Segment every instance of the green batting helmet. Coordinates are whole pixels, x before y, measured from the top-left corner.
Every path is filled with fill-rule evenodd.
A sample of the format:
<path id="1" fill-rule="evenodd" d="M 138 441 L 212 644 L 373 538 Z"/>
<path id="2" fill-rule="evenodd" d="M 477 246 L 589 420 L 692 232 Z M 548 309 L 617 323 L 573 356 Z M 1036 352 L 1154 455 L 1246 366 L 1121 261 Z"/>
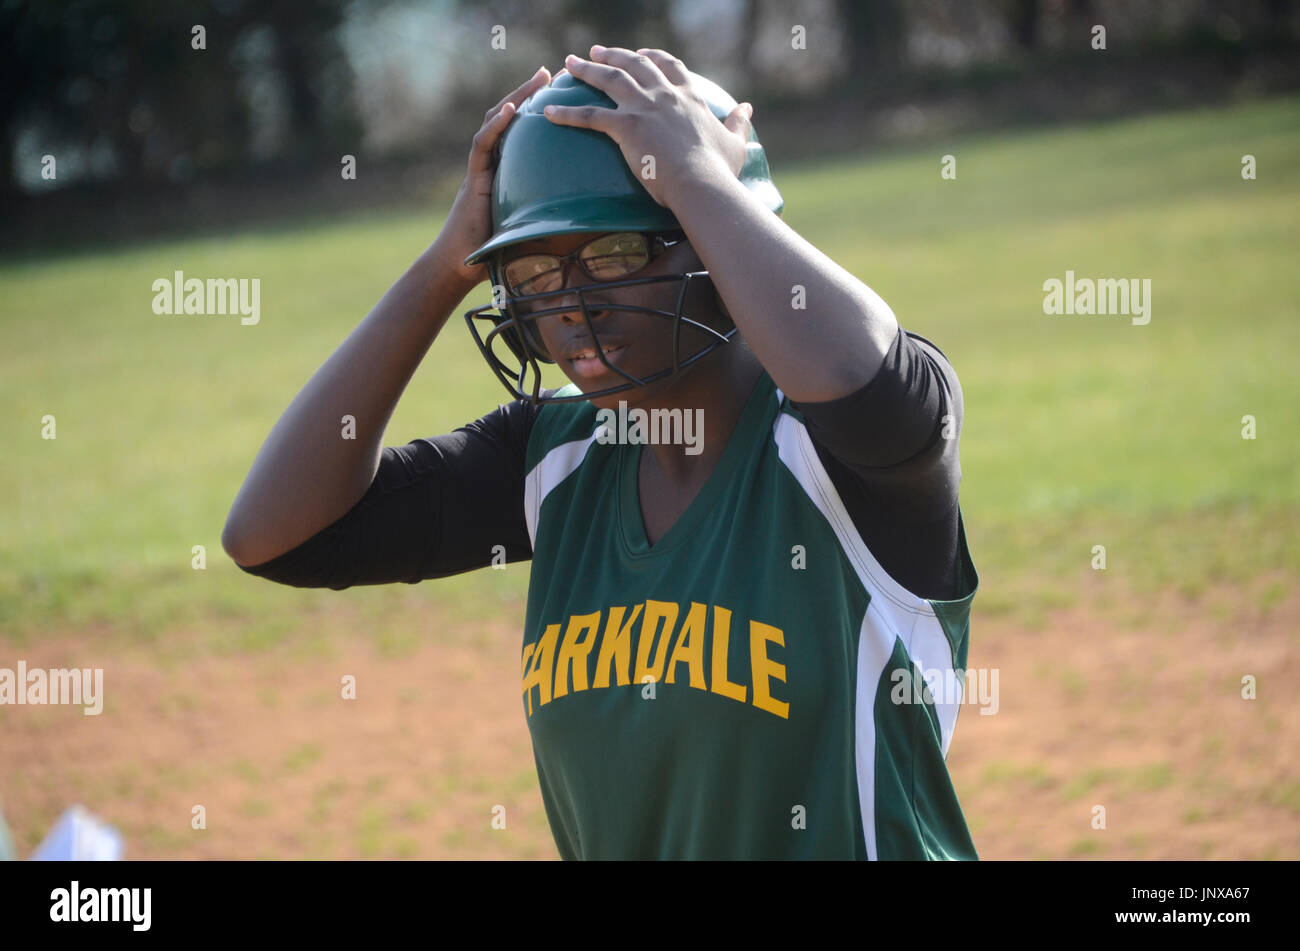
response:
<path id="1" fill-rule="evenodd" d="M 523 102 L 501 138 L 491 200 L 493 232 L 488 241 L 465 259 L 468 265 L 487 262 L 495 301 L 464 314 L 471 333 L 493 372 L 515 397 L 541 403 L 539 361 L 554 363 L 532 324 L 537 318 L 571 309 L 549 306 L 520 315 L 517 303 L 576 293 L 600 360 L 629 382 L 594 393 L 585 393 L 565 400 L 588 399 L 644 385 L 678 371 L 729 340 L 736 328 L 723 335 L 681 313 L 690 280 L 708 280 L 708 271 L 592 284 L 522 297 L 511 296 L 500 271 L 499 251 L 518 243 L 568 234 L 632 232 L 659 234 L 683 230 L 673 213 L 652 198 L 627 164 L 617 143 L 603 132 L 555 124 L 543 115 L 546 105 L 618 107 L 606 94 L 565 72 Z M 605 359 L 582 292 L 671 280 L 682 281 L 675 313 L 657 310 L 652 313 L 674 321 L 674 365 L 642 380 L 629 375 Z M 746 158 L 738 178 L 761 203 L 778 215 L 785 205 L 771 178 L 766 155 L 751 124 Z M 720 121 L 726 118 L 738 104 L 720 86 L 693 72 L 690 81 Z M 717 338 L 697 353 L 681 360 L 679 323 L 687 323 Z M 636 310 L 644 313 L 645 308 L 621 308 L 616 304 L 601 304 L 603 310 Z M 490 323 L 487 335 L 480 335 L 476 320 Z M 512 361 L 494 344 L 505 343 Z M 531 386 L 525 383 L 531 369 Z"/>

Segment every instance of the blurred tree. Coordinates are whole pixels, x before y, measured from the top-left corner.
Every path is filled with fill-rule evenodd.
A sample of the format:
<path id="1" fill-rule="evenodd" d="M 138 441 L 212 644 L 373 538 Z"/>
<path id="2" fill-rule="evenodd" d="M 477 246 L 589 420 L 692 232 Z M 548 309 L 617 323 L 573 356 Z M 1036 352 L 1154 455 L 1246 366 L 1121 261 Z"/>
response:
<path id="1" fill-rule="evenodd" d="M 1269 28 L 1276 35 L 1289 37 L 1294 35 L 1296 26 L 1294 13 L 1295 9 L 1294 0 L 1266 0 L 1266 7 L 1268 14 Z"/>
<path id="2" fill-rule="evenodd" d="M 8 92 L 0 106 L 3 164 L 0 168 L 0 187 L 10 192 L 17 187 L 12 162 L 19 136 L 26 132 L 46 150 L 97 157 L 97 175 L 123 181 L 175 179 L 249 160 L 254 121 L 248 94 L 251 80 L 281 84 L 286 105 L 283 158 L 345 140 L 355 146 L 358 128 L 350 100 L 350 73 L 336 37 L 348 0 L 283 0 L 260 6 L 246 0 L 131 0 L 0 0 L 0 82 Z M 249 59 L 240 56 L 240 42 L 255 30 L 268 30 L 274 41 L 268 76 L 249 77 Z M 205 29 L 205 48 L 194 48 L 194 27 Z"/>
<path id="3" fill-rule="evenodd" d="M 606 0 L 568 0 L 564 18 L 584 23 L 590 27 L 602 45 L 635 49 L 648 45 L 669 44 L 669 39 L 658 41 L 646 35 L 648 29 L 670 31 L 671 27 L 668 14 L 669 0 L 625 0 L 621 2 Z"/>
<path id="4" fill-rule="evenodd" d="M 762 0 L 741 0 L 742 6 L 739 16 L 740 34 L 738 38 L 738 79 L 737 88 L 748 91 L 743 94 L 752 97 L 760 95 L 759 77 L 755 71 L 754 61 L 755 47 L 758 40 L 759 30 L 764 17 L 764 9 Z"/>
<path id="5" fill-rule="evenodd" d="M 362 132 L 350 95 L 354 77 L 341 47 L 339 29 L 348 5 L 347 0 L 276 0 L 262 16 L 275 36 L 275 65 L 286 87 L 288 108 L 288 152 L 291 157 L 300 158 L 335 146 L 355 148 Z"/>
<path id="6" fill-rule="evenodd" d="M 1065 45 L 1072 51 L 1087 50 L 1091 37 L 1091 28 L 1099 23 L 1093 0 L 1063 0 L 1063 9 L 1067 40 Z"/>
<path id="7" fill-rule="evenodd" d="M 164 176 L 178 157 L 185 156 L 199 165 L 218 163 L 238 154 L 248 138 L 248 104 L 228 92 L 236 87 L 238 77 L 229 52 L 232 39 L 247 20 L 239 4 L 175 4 L 159 0 L 141 0 L 128 4 L 104 0 L 0 0 L 0 63 L 8 95 L 2 115 L 7 161 L 11 160 L 17 138 L 25 129 L 33 129 L 44 147 L 107 155 L 113 176 L 127 179 Z M 192 49 L 192 27 L 199 23 L 206 28 L 207 50 Z M 12 189 L 15 177 L 7 167 L 4 186 Z"/>
<path id="8" fill-rule="evenodd" d="M 1041 36 L 1041 8 L 1039 0 L 1010 0 L 1006 5 L 1009 30 L 1020 49 L 1027 51 L 1032 51 L 1038 48 Z"/>
<path id="9" fill-rule="evenodd" d="M 0 192 L 8 192 L 16 189 L 12 165 L 18 132 L 18 118 L 36 97 L 33 91 L 47 88 L 59 70 L 59 64 L 51 52 L 55 45 L 52 39 L 58 28 L 58 15 L 51 4 L 40 10 L 27 9 L 15 0 L 0 0 L 0 87 L 8 91 L 0 100 Z"/>
<path id="10" fill-rule="evenodd" d="M 866 89 L 896 81 L 901 74 L 906 61 L 906 24 L 900 0 L 839 0 L 839 13 L 845 32 L 849 52 L 846 79 L 851 88 Z"/>

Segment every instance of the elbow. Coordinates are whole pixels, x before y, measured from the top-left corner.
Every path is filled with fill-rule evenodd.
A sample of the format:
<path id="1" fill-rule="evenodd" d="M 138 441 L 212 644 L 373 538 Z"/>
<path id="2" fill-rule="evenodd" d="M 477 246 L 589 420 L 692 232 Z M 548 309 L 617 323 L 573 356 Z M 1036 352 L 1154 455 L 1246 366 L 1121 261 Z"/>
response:
<path id="1" fill-rule="evenodd" d="M 232 529 L 231 525 L 228 521 L 221 535 L 221 543 L 222 547 L 228 556 L 237 564 L 242 565 L 245 563 L 243 559 L 239 542 Z"/>
<path id="2" fill-rule="evenodd" d="M 249 566 L 257 563 L 254 556 L 250 556 L 249 546 L 244 533 L 240 528 L 232 510 L 225 523 L 221 537 L 222 547 L 228 556 L 239 566 Z"/>

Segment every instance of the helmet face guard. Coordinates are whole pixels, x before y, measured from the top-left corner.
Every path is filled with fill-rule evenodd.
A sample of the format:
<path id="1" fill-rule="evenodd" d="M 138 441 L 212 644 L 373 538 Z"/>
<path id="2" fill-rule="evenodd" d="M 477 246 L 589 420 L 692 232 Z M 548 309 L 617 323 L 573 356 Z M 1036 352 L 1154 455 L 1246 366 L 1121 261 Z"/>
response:
<path id="1" fill-rule="evenodd" d="M 585 401 L 641 387 L 676 374 L 731 340 L 738 330 L 734 325 L 724 333 L 686 316 L 683 308 L 691 281 L 708 282 L 708 271 L 695 271 L 678 274 L 604 282 L 516 297 L 498 295 L 499 308 L 495 302 L 466 312 L 464 316 L 472 336 L 489 366 L 513 397 L 533 403 Z M 556 362 L 547 351 L 534 324 L 538 319 L 574 310 L 568 306 L 544 306 L 547 300 L 575 294 L 578 298 L 579 306 L 598 357 L 607 369 L 624 378 L 627 382 L 596 391 L 561 397 L 541 397 L 541 361 L 550 365 Z M 623 311 L 650 314 L 672 322 L 673 360 L 670 367 L 644 378 L 635 377 L 609 362 L 601 347 L 599 334 L 591 318 L 591 309 L 602 311 Z M 671 312 L 656 308 L 601 302 L 598 307 L 589 307 L 584 292 L 611 290 L 668 281 L 680 281 L 675 309 Z M 715 339 L 683 360 L 681 350 L 681 329 L 683 322 Z M 494 263 L 489 268 L 494 286 L 505 292 Z M 541 309 L 521 313 L 519 305 L 542 303 Z M 488 322 L 492 326 L 482 334 L 476 322 Z M 514 359 L 509 362 L 500 350 L 502 344 Z"/>

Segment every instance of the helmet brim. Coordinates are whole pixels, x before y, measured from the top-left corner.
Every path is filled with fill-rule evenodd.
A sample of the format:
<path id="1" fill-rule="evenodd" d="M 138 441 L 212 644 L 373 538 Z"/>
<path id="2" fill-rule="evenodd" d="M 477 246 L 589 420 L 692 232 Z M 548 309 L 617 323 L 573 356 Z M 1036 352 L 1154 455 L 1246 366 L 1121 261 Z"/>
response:
<path id="1" fill-rule="evenodd" d="M 623 231 L 650 232 L 678 230 L 681 225 L 668 209 L 659 207 L 657 211 L 646 209 L 642 203 L 615 197 L 597 198 L 582 196 L 571 203 L 552 203 L 542 208 L 525 210 L 515 215 L 488 241 L 467 258 L 465 264 L 471 266 L 481 263 L 487 256 L 505 247 L 529 241 L 580 233 L 603 233 Z"/>
<path id="2" fill-rule="evenodd" d="M 657 232 L 681 230 L 681 226 L 677 218 L 666 208 L 657 205 L 653 211 L 637 200 L 620 197 L 595 197 L 583 195 L 570 202 L 552 203 L 543 208 L 524 210 L 516 214 L 487 242 L 465 259 L 466 266 L 477 265 L 494 252 L 508 246 L 529 241 L 580 233 L 604 233 L 624 231 Z M 783 198 L 770 180 L 758 179 L 742 182 L 768 208 L 780 216 L 784 205 Z"/>

